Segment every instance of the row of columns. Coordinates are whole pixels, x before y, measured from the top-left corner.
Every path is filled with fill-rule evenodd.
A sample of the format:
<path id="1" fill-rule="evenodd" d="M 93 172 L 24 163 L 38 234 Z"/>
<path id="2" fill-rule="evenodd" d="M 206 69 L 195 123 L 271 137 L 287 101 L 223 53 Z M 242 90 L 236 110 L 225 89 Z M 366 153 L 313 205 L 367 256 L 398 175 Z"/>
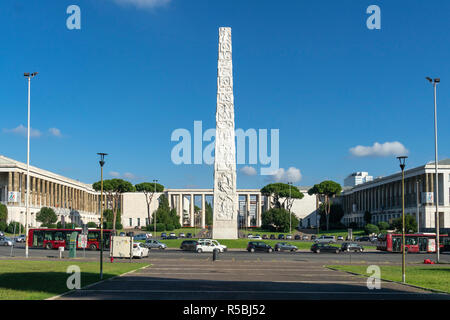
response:
<path id="1" fill-rule="evenodd" d="M 184 223 L 184 196 L 190 196 L 189 211 L 189 226 L 194 228 L 195 218 L 195 196 L 201 195 L 201 211 L 200 228 L 205 228 L 205 218 L 206 196 L 213 196 L 213 194 L 205 193 L 198 194 L 192 193 L 170 193 L 168 196 L 169 200 L 169 204 L 170 208 L 176 208 L 178 214 L 180 218 L 180 223 L 183 227 Z M 256 224 L 259 228 L 262 223 L 262 210 L 261 195 L 257 193 L 256 198 Z M 249 211 L 251 202 L 250 198 L 252 194 L 248 193 L 249 194 L 240 194 L 246 196 L 246 208 L 245 210 Z M 248 226 L 248 219 L 246 219 L 246 226 Z M 243 215 L 246 217 L 249 215 Z"/>
<path id="2" fill-rule="evenodd" d="M 97 212 L 97 204 L 99 200 L 99 196 L 85 191 L 36 177 L 30 175 L 30 195 L 29 202 L 31 206 L 37 207 L 41 206 L 63 208 L 89 212 Z M 8 172 L 8 192 L 12 191 L 20 193 L 20 205 L 25 206 L 26 204 L 26 174 L 18 172 Z M 8 205 L 14 205 L 17 203 L 8 202 Z"/>
<path id="3" fill-rule="evenodd" d="M 356 205 L 355 212 L 363 212 L 367 211 L 371 212 L 375 212 L 383 210 L 387 210 L 401 207 L 402 203 L 402 187 L 401 180 L 393 182 L 367 189 L 354 192 L 350 195 L 344 196 L 344 203 L 345 211 L 349 213 L 353 212 L 353 205 Z M 405 179 L 405 207 L 415 207 L 417 204 L 417 181 L 419 181 L 419 204 L 422 202 L 420 198 L 420 192 L 434 192 L 434 174 L 427 173 L 425 174 Z"/>

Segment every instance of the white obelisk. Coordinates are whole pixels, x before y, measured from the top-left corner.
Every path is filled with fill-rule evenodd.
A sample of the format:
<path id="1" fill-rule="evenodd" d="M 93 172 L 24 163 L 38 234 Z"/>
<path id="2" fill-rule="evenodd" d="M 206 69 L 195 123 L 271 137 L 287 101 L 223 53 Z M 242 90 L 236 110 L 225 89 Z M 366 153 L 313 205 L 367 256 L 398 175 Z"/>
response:
<path id="1" fill-rule="evenodd" d="M 232 54 L 231 28 L 225 27 L 220 27 L 219 32 L 218 73 L 217 84 L 216 136 L 215 141 L 214 186 L 213 217 L 213 230 L 212 235 L 214 239 L 238 239 L 238 234 L 237 216 L 238 214 L 238 196 L 236 190 L 236 166 L 235 143 L 234 110 L 233 83 Z"/>

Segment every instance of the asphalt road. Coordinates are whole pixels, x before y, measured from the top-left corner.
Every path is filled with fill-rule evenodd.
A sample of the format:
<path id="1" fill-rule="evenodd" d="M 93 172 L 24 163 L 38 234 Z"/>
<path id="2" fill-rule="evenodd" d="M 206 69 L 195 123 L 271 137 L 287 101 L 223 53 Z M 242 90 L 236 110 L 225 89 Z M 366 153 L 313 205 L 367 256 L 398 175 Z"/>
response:
<path id="1" fill-rule="evenodd" d="M 231 249 L 227 252 L 219 254 L 219 260 L 224 261 L 269 261 L 273 262 L 278 261 L 315 262 L 322 263 L 365 263 L 388 264 L 401 264 L 402 255 L 398 253 L 390 253 L 378 251 L 371 251 L 360 253 L 325 253 L 315 254 L 309 251 L 287 252 L 276 252 L 268 253 L 262 252 L 250 253 L 243 249 Z M 167 249 L 163 250 L 155 249 L 151 249 L 148 257 L 141 260 L 146 261 L 151 261 L 154 259 L 163 259 L 168 261 L 175 260 L 183 260 L 212 261 L 212 253 L 201 253 L 182 251 L 178 249 Z M 52 250 L 29 248 L 29 257 L 34 258 L 47 258 L 51 259 L 58 258 L 59 254 L 58 250 Z M 423 263 L 424 259 L 428 259 L 435 260 L 436 254 L 421 254 L 411 253 L 406 256 L 407 263 Z M 81 258 L 85 257 L 88 260 L 98 260 L 100 252 L 87 250 L 83 254 L 83 250 L 77 250 L 77 258 Z M 13 250 L 13 256 L 18 258 L 25 256 L 24 244 L 17 244 Z M 7 258 L 11 257 L 11 247 L 0 247 L 0 258 Z M 446 252 L 441 254 L 441 262 L 450 263 L 450 253 Z M 109 251 L 104 251 L 104 260 L 109 262 Z M 63 254 L 63 258 L 67 259 L 69 254 L 67 250 Z M 119 263 L 122 260 L 116 259 Z M 178 263 L 174 261 L 170 263 Z"/>
<path id="2" fill-rule="evenodd" d="M 68 299 L 85 300 L 168 300 L 261 300 L 294 300 L 314 300 L 333 299 L 378 300 L 432 300 L 450 299 L 450 295 L 432 293 L 412 287 L 390 282 L 381 281 L 381 289 L 367 289 L 367 278 L 328 269 L 317 263 L 298 261 L 262 261 L 256 265 L 253 261 L 205 261 L 190 259 L 180 259 L 175 262 L 164 259 L 152 259 L 152 266 L 115 278 L 99 283 L 90 287 L 72 292 L 59 298 L 64 300 Z"/>

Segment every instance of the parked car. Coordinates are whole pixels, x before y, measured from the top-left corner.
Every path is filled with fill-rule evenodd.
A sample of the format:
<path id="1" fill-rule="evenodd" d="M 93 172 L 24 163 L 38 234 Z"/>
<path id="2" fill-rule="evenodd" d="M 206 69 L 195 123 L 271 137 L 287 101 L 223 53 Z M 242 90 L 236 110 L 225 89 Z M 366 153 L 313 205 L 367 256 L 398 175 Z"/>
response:
<path id="1" fill-rule="evenodd" d="M 13 244 L 13 240 L 8 237 L 3 237 L 5 236 L 1 237 L 0 238 L 0 246 L 12 246 Z"/>
<path id="2" fill-rule="evenodd" d="M 284 240 L 285 238 L 284 234 L 279 234 L 278 236 L 278 240 Z"/>
<path id="3" fill-rule="evenodd" d="M 139 226 L 135 226 L 134 229 L 139 230 L 142 228 Z"/>
<path id="4" fill-rule="evenodd" d="M 145 247 L 142 243 L 133 243 L 133 257 L 143 258 L 144 257 L 148 257 L 149 253 L 149 249 Z"/>
<path id="5" fill-rule="evenodd" d="M 261 236 L 257 234 L 258 235 L 253 236 L 252 239 L 258 240 L 262 240 L 262 237 Z"/>
<path id="6" fill-rule="evenodd" d="M 1 230 L 0 233 L 0 237 L 4 237 L 4 234 Z"/>
<path id="7" fill-rule="evenodd" d="M 248 238 L 250 239 L 254 237 L 253 236 L 252 234 L 248 234 L 247 237 Z"/>
<path id="8" fill-rule="evenodd" d="M 301 238 L 299 234 L 296 234 L 294 237 L 295 240 L 300 240 Z"/>
<path id="9" fill-rule="evenodd" d="M 311 235 L 311 240 L 315 240 L 317 237 L 316 235 Z"/>
<path id="10" fill-rule="evenodd" d="M 257 241 L 252 241 L 248 243 L 247 247 L 247 251 L 252 252 L 259 251 L 272 252 L 273 250 L 271 246 L 263 242 Z"/>
<path id="11" fill-rule="evenodd" d="M 150 249 L 155 248 L 163 250 L 163 249 L 167 248 L 167 245 L 163 243 L 158 240 L 151 239 L 147 239 L 144 245 L 146 248 Z"/>
<path id="12" fill-rule="evenodd" d="M 165 238 L 168 240 L 173 239 L 178 239 L 178 238 L 175 234 L 171 234 Z"/>
<path id="13" fill-rule="evenodd" d="M 268 239 L 268 237 L 265 233 L 262 237 L 262 239 Z"/>
<path id="14" fill-rule="evenodd" d="M 337 239 L 339 241 L 343 241 L 344 240 L 343 236 L 338 236 Z"/>
<path id="15" fill-rule="evenodd" d="M 146 240 L 147 238 L 145 234 L 137 234 L 137 235 L 133 237 L 134 242 L 135 241 Z"/>
<path id="16" fill-rule="evenodd" d="M 311 246 L 311 251 L 315 253 L 326 252 L 340 253 L 340 249 L 337 247 L 332 246 L 328 244 L 320 243 L 316 243 Z"/>
<path id="17" fill-rule="evenodd" d="M 292 235 L 288 234 L 287 236 L 286 234 L 286 240 L 292 240 L 293 236 L 292 238 Z"/>
<path id="18" fill-rule="evenodd" d="M 126 236 L 125 232 L 120 232 L 119 236 Z"/>
<path id="19" fill-rule="evenodd" d="M 21 235 L 15 238 L 15 241 L 20 243 L 25 242 L 26 238 L 27 237 L 23 234 L 24 235 Z"/>
<path id="20" fill-rule="evenodd" d="M 271 240 L 275 240 L 276 238 L 274 234 L 271 234 L 270 237 Z"/>
<path id="21" fill-rule="evenodd" d="M 197 241 L 196 251 L 199 253 L 206 252 L 213 252 L 214 250 L 218 250 L 219 252 L 223 252 L 227 251 L 227 246 L 223 245 L 220 244 L 217 240 L 207 239 L 201 239 Z"/>
<path id="22" fill-rule="evenodd" d="M 164 231 L 162 234 L 161 232 L 161 237 L 162 239 L 166 239 L 167 237 L 167 235 Z"/>
<path id="23" fill-rule="evenodd" d="M 336 243 L 336 240 L 335 236 L 331 236 L 323 235 L 316 239 L 315 238 L 315 242 L 318 243 Z"/>
<path id="24" fill-rule="evenodd" d="M 298 250 L 298 247 L 294 245 L 288 243 L 282 242 L 278 242 L 280 243 L 276 243 L 274 247 L 275 251 L 290 251 L 294 252 L 294 251 Z"/>
<path id="25" fill-rule="evenodd" d="M 194 240 L 186 240 L 181 243 L 180 248 L 181 250 L 190 251 L 195 251 L 197 246 L 198 242 Z"/>
<path id="26" fill-rule="evenodd" d="M 175 237 L 176 235 L 176 234 L 172 232 L 172 233 L 169 234 L 169 236 L 171 236 Z"/>
<path id="27" fill-rule="evenodd" d="M 192 238 L 192 233 L 187 233 L 186 236 L 186 238 Z"/>
<path id="28" fill-rule="evenodd" d="M 147 233 L 145 234 L 147 239 L 152 238 L 152 233 Z"/>
<path id="29" fill-rule="evenodd" d="M 179 233 L 179 238 L 185 238 L 186 237 L 184 233 Z"/>
<path id="30" fill-rule="evenodd" d="M 357 252 L 363 252 L 364 250 L 363 246 L 359 244 L 355 243 L 348 242 L 344 242 L 341 247 L 341 251 L 344 252 L 348 252 L 352 251 Z"/>
<path id="31" fill-rule="evenodd" d="M 308 240 L 308 236 L 307 235 L 303 235 L 302 238 L 302 240 Z"/>
<path id="32" fill-rule="evenodd" d="M 370 237 L 368 236 L 362 236 L 360 237 L 359 237 L 356 239 L 355 240 L 362 242 L 368 242 L 370 241 Z"/>
<path id="33" fill-rule="evenodd" d="M 377 242 L 378 241 L 378 237 L 377 236 L 373 236 L 370 238 L 370 242 Z"/>

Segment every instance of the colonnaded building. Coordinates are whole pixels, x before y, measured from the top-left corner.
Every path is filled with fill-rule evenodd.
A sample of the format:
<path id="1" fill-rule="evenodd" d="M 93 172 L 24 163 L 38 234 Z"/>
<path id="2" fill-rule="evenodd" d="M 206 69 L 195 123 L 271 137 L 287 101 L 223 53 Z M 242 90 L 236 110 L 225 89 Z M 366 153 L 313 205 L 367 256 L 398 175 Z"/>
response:
<path id="1" fill-rule="evenodd" d="M 100 223 L 100 193 L 94 190 L 91 184 L 83 183 L 30 165 L 30 214 L 28 222 L 30 227 L 37 227 L 41 225 L 36 219 L 36 214 L 43 207 L 52 207 L 58 216 L 58 220 L 81 225 L 90 222 Z M 6 205 L 8 210 L 8 218 L 7 222 L 16 221 L 25 225 L 26 202 L 26 164 L 0 155 L 0 203 Z M 163 194 L 168 198 L 170 207 L 177 210 L 181 225 L 204 228 L 206 220 L 205 214 L 207 201 L 212 207 L 213 195 L 213 189 L 167 189 L 162 193 L 156 193 L 149 208 L 151 213 L 156 210 L 159 204 L 157 200 Z M 270 207 L 271 199 L 261 194 L 259 189 L 238 189 L 239 201 L 238 223 L 240 227 L 261 226 L 262 220 L 262 213 Z M 138 192 L 123 193 L 120 201 L 122 224 L 125 228 L 141 227 L 149 224 L 146 197 L 144 193 Z M 304 199 L 295 199 L 291 211 L 302 220 L 303 227 L 314 227 L 316 222 L 316 197 L 307 195 L 308 187 L 297 187 L 304 193 Z"/>
<path id="2" fill-rule="evenodd" d="M 367 211 L 371 213 L 372 224 L 382 221 L 390 222 L 394 219 L 402 216 L 402 174 L 399 172 L 388 176 L 377 178 L 343 191 L 341 201 L 345 214 L 341 221 L 346 225 L 353 222 L 360 226 L 365 225 L 364 214 Z M 411 169 L 405 170 L 405 214 L 415 215 L 420 232 L 435 232 L 435 226 L 436 199 L 435 180 L 435 162 L 430 162 L 424 165 Z M 439 223 L 441 229 L 450 229 L 450 159 L 438 161 Z"/>

